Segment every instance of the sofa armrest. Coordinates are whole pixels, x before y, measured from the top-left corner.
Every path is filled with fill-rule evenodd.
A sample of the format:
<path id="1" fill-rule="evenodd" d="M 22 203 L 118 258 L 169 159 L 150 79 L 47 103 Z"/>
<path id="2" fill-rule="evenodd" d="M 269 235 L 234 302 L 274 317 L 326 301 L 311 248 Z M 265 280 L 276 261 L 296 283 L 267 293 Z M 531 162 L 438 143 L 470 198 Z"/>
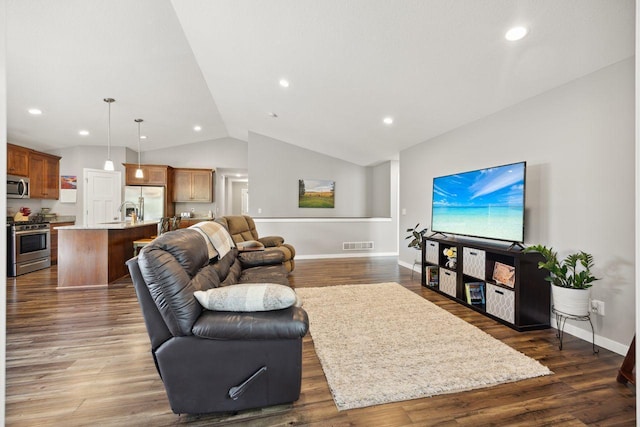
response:
<path id="1" fill-rule="evenodd" d="M 192 333 L 199 338 L 225 340 L 261 340 L 284 339 L 298 339 L 304 337 L 308 331 L 309 323 L 307 314 L 301 307 L 291 307 L 280 310 L 253 312 L 226 312 L 205 310 L 192 326 Z"/>
<path id="2" fill-rule="evenodd" d="M 283 263 L 285 259 L 285 255 L 280 251 L 272 250 L 274 251 L 258 251 L 242 252 L 238 254 L 238 258 L 240 261 L 243 269 L 254 267 L 279 264 Z"/>
<path id="3" fill-rule="evenodd" d="M 279 236 L 268 236 L 256 239 L 266 247 L 276 247 L 282 245 L 284 242 L 284 238 Z"/>

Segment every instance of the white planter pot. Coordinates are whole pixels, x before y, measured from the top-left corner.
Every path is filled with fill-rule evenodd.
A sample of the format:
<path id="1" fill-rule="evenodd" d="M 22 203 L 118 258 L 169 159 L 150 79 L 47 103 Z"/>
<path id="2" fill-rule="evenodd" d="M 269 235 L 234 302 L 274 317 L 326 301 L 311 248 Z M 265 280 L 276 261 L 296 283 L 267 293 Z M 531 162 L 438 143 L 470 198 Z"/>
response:
<path id="1" fill-rule="evenodd" d="M 582 289 L 566 288 L 552 285 L 551 287 L 553 300 L 553 306 L 555 310 L 568 315 L 577 316 L 587 316 L 589 312 L 590 288 Z"/>

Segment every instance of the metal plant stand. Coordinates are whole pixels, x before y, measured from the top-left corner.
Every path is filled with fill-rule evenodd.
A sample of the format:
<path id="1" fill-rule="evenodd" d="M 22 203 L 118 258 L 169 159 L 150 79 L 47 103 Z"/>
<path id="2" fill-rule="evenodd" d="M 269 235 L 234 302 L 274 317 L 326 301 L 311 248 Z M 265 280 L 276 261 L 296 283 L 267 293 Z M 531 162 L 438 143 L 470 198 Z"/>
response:
<path id="1" fill-rule="evenodd" d="M 563 346 L 563 340 L 564 330 L 565 324 L 568 319 L 580 321 L 588 321 L 591 327 L 592 333 L 592 342 L 593 354 L 599 353 L 599 349 L 595 345 L 595 335 L 594 328 L 592 322 L 590 318 L 590 314 L 583 316 L 578 316 L 570 314 L 565 313 L 555 309 L 552 305 L 552 311 L 556 317 L 556 322 L 558 327 L 558 331 L 556 335 L 559 340 L 559 349 L 562 350 Z"/>
<path id="2" fill-rule="evenodd" d="M 421 265 L 421 260 L 419 259 L 415 259 L 411 269 L 411 279 L 413 279 L 414 269 L 416 265 Z"/>

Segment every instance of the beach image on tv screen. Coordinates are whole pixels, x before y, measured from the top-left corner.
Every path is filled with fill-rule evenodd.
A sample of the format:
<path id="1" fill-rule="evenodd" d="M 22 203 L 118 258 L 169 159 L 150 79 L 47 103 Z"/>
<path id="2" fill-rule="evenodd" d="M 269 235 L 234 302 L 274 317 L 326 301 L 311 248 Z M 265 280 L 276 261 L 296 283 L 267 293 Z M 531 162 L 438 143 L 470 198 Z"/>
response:
<path id="1" fill-rule="evenodd" d="M 432 231 L 519 242 L 523 241 L 524 195 L 525 189 L 525 163 L 517 163 L 511 165 L 507 165 L 435 178 L 433 184 Z"/>

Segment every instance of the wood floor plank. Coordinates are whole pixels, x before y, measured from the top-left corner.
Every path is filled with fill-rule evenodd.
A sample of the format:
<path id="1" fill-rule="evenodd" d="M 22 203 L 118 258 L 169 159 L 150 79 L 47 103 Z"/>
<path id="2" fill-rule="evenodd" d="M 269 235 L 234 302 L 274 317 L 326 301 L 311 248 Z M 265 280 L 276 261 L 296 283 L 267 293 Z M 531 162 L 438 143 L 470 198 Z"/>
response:
<path id="1" fill-rule="evenodd" d="M 461 393 L 418 399 L 344 411 L 337 410 L 310 335 L 303 340 L 301 397 L 296 403 L 255 410 L 215 415 L 176 415 L 171 412 L 162 383 L 155 369 L 144 324 L 131 282 L 126 278 L 107 289 L 56 291 L 57 268 L 46 269 L 7 280 L 6 424 L 13 426 L 139 426 L 214 426 L 227 425 L 250 426 L 440 426 L 489 425 L 618 426 L 635 425 L 635 386 L 616 383 L 616 375 L 624 357 L 603 349 L 598 356 L 591 353 L 591 344 L 566 334 L 563 351 L 558 350 L 555 329 L 520 333 L 420 286 L 418 273 L 412 280 L 410 270 L 399 266 L 395 257 L 298 261 L 289 282 L 295 287 L 318 287 L 345 284 L 362 284 L 395 281 L 550 368 L 553 375 Z"/>

